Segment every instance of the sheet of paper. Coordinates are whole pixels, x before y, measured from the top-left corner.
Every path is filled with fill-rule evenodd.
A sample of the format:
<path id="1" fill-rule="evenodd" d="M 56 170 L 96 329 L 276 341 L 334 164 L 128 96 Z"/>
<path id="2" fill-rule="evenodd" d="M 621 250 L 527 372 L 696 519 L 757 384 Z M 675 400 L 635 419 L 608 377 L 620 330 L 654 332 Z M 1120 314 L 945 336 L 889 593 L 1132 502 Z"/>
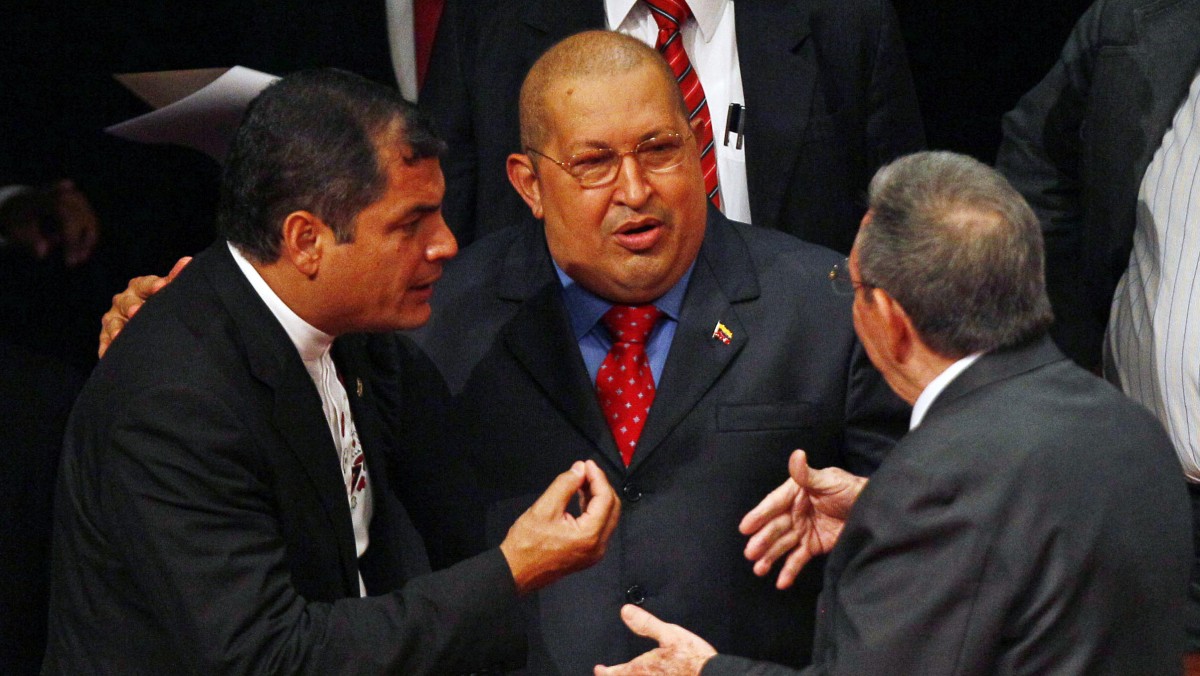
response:
<path id="1" fill-rule="evenodd" d="M 169 143 L 182 145 L 199 150 L 221 162 L 224 157 L 241 118 L 250 101 L 278 77 L 240 66 L 227 68 L 153 72 L 116 75 L 116 79 L 157 110 L 106 128 L 107 132 L 128 140 L 149 143 Z"/>

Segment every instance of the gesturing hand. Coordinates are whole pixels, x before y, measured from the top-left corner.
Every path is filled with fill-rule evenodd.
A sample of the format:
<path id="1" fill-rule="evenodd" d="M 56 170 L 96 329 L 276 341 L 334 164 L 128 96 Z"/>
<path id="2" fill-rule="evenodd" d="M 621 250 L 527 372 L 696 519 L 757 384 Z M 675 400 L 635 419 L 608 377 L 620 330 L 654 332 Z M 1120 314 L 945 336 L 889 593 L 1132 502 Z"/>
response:
<path id="1" fill-rule="evenodd" d="M 532 506 L 521 515 L 510 529 L 500 547 L 512 571 L 519 592 L 524 593 L 541 588 L 572 572 L 591 566 L 603 556 L 609 538 L 619 519 L 620 503 L 603 472 L 593 461 L 575 462 L 569 470 L 558 476 Z M 576 518 L 566 511 L 568 504 L 578 495 L 583 512 Z"/>
<path id="2" fill-rule="evenodd" d="M 789 588 L 804 565 L 814 557 L 829 552 L 837 541 L 851 508 L 867 482 L 865 478 L 856 476 L 838 468 L 813 469 L 808 466 L 805 452 L 797 449 L 789 460 L 789 479 L 773 491 L 744 517 L 739 527 L 741 533 L 750 537 L 744 552 L 747 559 L 754 562 L 754 573 L 759 576 L 766 576 L 780 557 L 788 554 L 775 583 L 779 589 Z"/>
<path id="3" fill-rule="evenodd" d="M 633 605 L 624 605 L 621 610 L 622 619 L 634 633 L 658 641 L 659 647 L 647 652 L 625 664 L 613 666 L 596 665 L 593 676 L 665 676 L 669 675 L 692 676 L 699 674 L 705 663 L 717 652 L 711 645 L 698 636 L 679 626 L 664 622 L 645 610 Z"/>

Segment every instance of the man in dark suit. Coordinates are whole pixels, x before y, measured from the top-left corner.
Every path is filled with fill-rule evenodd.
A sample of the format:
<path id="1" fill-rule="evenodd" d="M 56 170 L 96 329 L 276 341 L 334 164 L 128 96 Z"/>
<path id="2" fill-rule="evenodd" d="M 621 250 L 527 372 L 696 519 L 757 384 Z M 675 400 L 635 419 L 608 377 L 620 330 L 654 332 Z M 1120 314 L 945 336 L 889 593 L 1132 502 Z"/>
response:
<path id="1" fill-rule="evenodd" d="M 1193 29 L 1200 21 L 1200 2 L 1193 0 L 1158 2 L 1143 0 L 1108 0 L 1095 3 L 1077 24 L 1058 62 L 1041 82 L 1004 118 L 1004 137 L 996 166 L 1028 200 L 1041 220 L 1046 240 L 1047 284 L 1057 321 L 1050 331 L 1066 354 L 1088 368 L 1098 368 L 1115 287 L 1128 265 L 1133 244 L 1139 188 L 1151 160 L 1200 67 L 1200 44 Z"/>
<path id="2" fill-rule="evenodd" d="M 744 530 L 755 534 L 746 552 L 767 566 L 790 549 L 788 571 L 816 554 L 829 552 L 814 662 L 805 674 L 1179 674 L 1183 651 L 1182 610 L 1190 561 L 1189 512 L 1170 443 L 1153 416 L 1065 358 L 1045 334 L 1052 313 L 1044 290 L 1042 244 L 1036 216 L 998 173 L 974 160 L 949 153 L 919 153 L 887 166 L 872 180 L 869 211 L 840 282 L 854 295 L 854 325 L 870 356 L 896 393 L 914 405 L 911 429 L 868 482 L 833 469 L 810 470 L 800 454 L 792 460 L 792 478 L 747 517 Z M 790 670 L 720 654 L 697 637 L 630 606 L 623 611 L 631 627 L 663 645 L 626 666 L 596 669 L 597 675 L 786 673 Z"/>
<path id="3" fill-rule="evenodd" d="M 1200 437 L 1195 433 L 1200 392 L 1200 352 L 1195 347 L 1200 318 L 1193 310 L 1200 285 L 1200 209 L 1193 198 L 1200 173 L 1195 158 L 1200 149 L 1200 137 L 1195 134 L 1196 109 L 1200 102 L 1200 0 L 1105 0 L 1095 3 L 1077 24 L 1053 69 L 1004 119 L 1004 139 L 996 165 L 1028 200 L 1041 220 L 1047 248 L 1047 285 L 1057 320 L 1050 331 L 1064 352 L 1089 369 L 1104 369 L 1105 376 L 1157 415 L 1171 436 L 1191 492 L 1195 527 L 1200 524 Z M 1188 614 L 1189 674 L 1200 674 L 1200 542 L 1198 538 Z"/>
<path id="4" fill-rule="evenodd" d="M 409 433 L 440 385 L 411 344 L 391 334 L 358 334 L 418 326 L 428 319 L 431 286 L 457 248 L 439 212 L 444 185 L 435 155 L 441 147 L 397 93 L 341 71 L 317 71 L 286 78 L 256 99 L 239 130 L 224 174 L 219 224 L 224 239 L 199 256 L 160 297 L 145 307 L 87 383 L 69 424 L 56 497 L 50 628 L 44 673 L 420 673 L 481 670 L 511 650 L 505 619 L 517 598 L 599 558 L 619 512 L 615 495 L 594 463 L 575 463 L 515 525 L 499 547 L 432 575 L 410 520 L 394 492 L 422 478 L 401 474 Z M 586 504 L 572 516 L 563 510 L 578 493 Z"/>
<path id="5" fill-rule="evenodd" d="M 850 248 L 862 209 L 861 196 L 872 173 L 881 163 L 924 146 L 922 124 L 893 10 L 887 0 L 749 0 L 706 2 L 688 1 L 694 14 L 711 13 L 715 27 L 700 26 L 709 47 L 720 40 L 712 31 L 731 30 L 730 51 L 715 69 L 696 68 L 701 80 L 715 78 L 741 82 L 741 99 L 733 87 L 728 102 L 744 106 L 744 137 L 733 132 L 726 138 L 725 110 L 710 103 L 718 155 L 733 153 L 733 171 L 743 173 L 749 200 L 750 223 L 782 230 L 845 253 Z M 533 60 L 559 39 L 585 29 L 622 28 L 611 21 L 617 5 L 627 12 L 644 12 L 643 3 L 560 0 L 474 2 L 449 0 L 445 9 L 421 102 L 451 147 L 444 164 L 448 181 L 446 219 L 463 245 L 498 229 L 522 222 L 533 226 L 528 213 L 502 178 L 506 155 L 520 150 L 516 95 Z"/>
<path id="6" fill-rule="evenodd" d="M 543 228 L 511 228 L 478 241 L 447 269 L 435 300 L 434 318 L 416 338 L 447 379 L 453 396 L 446 451 L 467 455 L 482 482 L 488 541 L 495 544 L 557 466 L 586 457 L 601 465 L 623 498 L 623 517 L 603 563 L 532 598 L 526 606 L 530 627 L 529 671 L 540 674 L 585 674 L 595 663 L 627 660 L 649 645 L 624 631 L 615 612 L 628 601 L 697 627 L 718 646 L 795 665 L 807 664 L 819 570 L 807 572 L 793 590 L 779 592 L 754 574 L 743 557 L 737 521 L 772 484 L 792 448 L 807 448 L 816 463 L 870 472 L 902 429 L 905 411 L 868 364 L 852 333 L 848 299 L 833 294 L 826 274 L 840 255 L 780 233 L 729 221 L 707 203 L 694 139 L 672 73 L 654 50 L 618 32 L 595 31 L 573 36 L 550 50 L 531 70 L 521 94 L 523 143 L 529 152 L 507 158 L 509 178 Z M 648 416 L 634 415 L 629 421 L 644 425 L 629 455 L 625 430 L 611 428 L 596 383 L 612 352 L 614 335 L 601 318 L 626 305 L 663 313 L 644 344 L 656 391 Z"/>

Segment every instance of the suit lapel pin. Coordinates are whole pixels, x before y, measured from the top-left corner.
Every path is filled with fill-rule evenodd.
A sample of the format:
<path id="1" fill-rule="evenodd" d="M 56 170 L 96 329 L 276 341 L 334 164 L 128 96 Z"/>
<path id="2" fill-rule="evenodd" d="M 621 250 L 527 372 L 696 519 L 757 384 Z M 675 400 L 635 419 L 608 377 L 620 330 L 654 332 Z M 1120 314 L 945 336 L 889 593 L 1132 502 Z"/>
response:
<path id="1" fill-rule="evenodd" d="M 712 338 L 716 339 L 729 346 L 733 337 L 733 332 L 722 323 L 718 322 L 715 327 Z"/>
<path id="2" fill-rule="evenodd" d="M 363 384 L 361 378 L 356 378 L 356 391 L 357 397 L 361 398 L 363 395 Z"/>

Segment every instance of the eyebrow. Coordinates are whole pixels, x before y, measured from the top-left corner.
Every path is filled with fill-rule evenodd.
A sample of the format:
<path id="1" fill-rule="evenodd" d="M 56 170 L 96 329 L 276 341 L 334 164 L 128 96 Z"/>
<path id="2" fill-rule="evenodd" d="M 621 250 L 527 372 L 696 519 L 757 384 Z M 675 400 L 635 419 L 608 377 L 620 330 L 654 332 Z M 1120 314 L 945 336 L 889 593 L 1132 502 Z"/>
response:
<path id="1" fill-rule="evenodd" d="M 565 147 L 569 149 L 578 146 L 598 149 L 602 148 L 609 149 L 614 148 L 613 144 L 607 142 L 590 139 L 585 139 L 569 143 Z M 641 136 L 635 144 L 664 134 L 673 133 L 683 135 L 687 133 L 668 127 L 658 128 Z"/>

